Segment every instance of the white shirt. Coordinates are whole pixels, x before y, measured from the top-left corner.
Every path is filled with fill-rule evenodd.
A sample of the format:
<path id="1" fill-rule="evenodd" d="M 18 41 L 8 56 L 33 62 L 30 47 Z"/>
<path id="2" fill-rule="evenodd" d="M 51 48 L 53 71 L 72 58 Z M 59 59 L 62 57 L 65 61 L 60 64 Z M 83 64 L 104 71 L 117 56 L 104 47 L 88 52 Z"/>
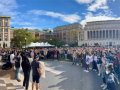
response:
<path id="1" fill-rule="evenodd" d="M 88 57 L 90 57 L 90 62 L 93 62 L 93 56 L 92 55 Z"/>
<path id="2" fill-rule="evenodd" d="M 86 64 L 89 65 L 90 63 L 90 56 L 88 55 L 86 55 Z M 87 62 L 87 60 L 88 60 L 88 61 Z"/>
<path id="3" fill-rule="evenodd" d="M 94 56 L 94 61 L 97 62 L 97 56 Z"/>
<path id="4" fill-rule="evenodd" d="M 15 63 L 15 61 L 13 61 L 14 55 L 15 54 L 11 54 L 10 57 L 10 61 L 11 63 Z"/>

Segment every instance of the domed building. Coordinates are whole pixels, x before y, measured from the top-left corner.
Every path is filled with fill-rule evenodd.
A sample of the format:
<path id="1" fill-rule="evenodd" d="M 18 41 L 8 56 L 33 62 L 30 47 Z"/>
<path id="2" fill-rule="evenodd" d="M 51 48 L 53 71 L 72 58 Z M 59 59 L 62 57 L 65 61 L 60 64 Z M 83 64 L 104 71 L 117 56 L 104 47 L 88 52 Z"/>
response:
<path id="1" fill-rule="evenodd" d="M 85 29 L 79 30 L 78 39 L 78 45 L 80 46 L 84 44 L 84 45 L 91 46 L 99 45 L 102 46 L 113 46 L 120 45 L 120 20 L 108 20 L 104 21 L 99 21 L 87 22 L 84 28 Z"/>

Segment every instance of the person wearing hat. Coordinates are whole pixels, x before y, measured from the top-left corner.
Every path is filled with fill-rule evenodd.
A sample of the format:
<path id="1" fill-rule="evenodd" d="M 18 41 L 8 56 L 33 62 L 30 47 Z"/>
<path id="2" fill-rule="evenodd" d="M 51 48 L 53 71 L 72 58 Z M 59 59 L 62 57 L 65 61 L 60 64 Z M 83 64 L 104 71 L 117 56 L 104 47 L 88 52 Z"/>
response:
<path id="1" fill-rule="evenodd" d="M 39 65 L 39 61 L 38 63 L 39 57 L 39 55 L 36 55 L 34 60 L 33 60 L 31 64 L 32 70 L 32 75 L 33 81 L 32 86 L 32 90 L 34 90 L 34 85 L 36 81 L 36 90 L 38 90 L 39 86 L 40 78 L 41 74 L 39 68 L 40 68 Z"/>

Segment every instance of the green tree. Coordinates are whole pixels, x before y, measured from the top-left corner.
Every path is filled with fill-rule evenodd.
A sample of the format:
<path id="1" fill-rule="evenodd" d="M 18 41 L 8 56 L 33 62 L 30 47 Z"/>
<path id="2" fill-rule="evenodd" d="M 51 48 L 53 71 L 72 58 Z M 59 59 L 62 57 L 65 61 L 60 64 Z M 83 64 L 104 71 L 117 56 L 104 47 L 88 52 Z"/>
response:
<path id="1" fill-rule="evenodd" d="M 35 37 L 29 32 L 28 32 L 23 29 L 16 29 L 15 31 L 14 29 L 13 39 L 11 40 L 12 44 L 16 47 L 25 46 L 25 37 L 26 39 L 26 45 L 30 44 L 30 42 L 34 41 Z"/>
<path id="2" fill-rule="evenodd" d="M 77 41 L 78 31 L 75 29 L 73 29 L 70 34 L 69 37 L 70 35 L 70 39 L 71 38 L 76 42 Z"/>
<path id="3" fill-rule="evenodd" d="M 40 42 L 40 37 L 35 37 L 33 41 L 34 43 L 39 42 Z"/>
<path id="4" fill-rule="evenodd" d="M 44 42 L 48 42 L 48 43 L 56 46 L 59 40 L 58 38 L 53 38 L 53 37 L 49 39 L 44 40 L 46 41 Z"/>
<path id="5" fill-rule="evenodd" d="M 61 47 L 66 44 L 64 41 L 59 41 L 56 46 L 59 47 Z"/>

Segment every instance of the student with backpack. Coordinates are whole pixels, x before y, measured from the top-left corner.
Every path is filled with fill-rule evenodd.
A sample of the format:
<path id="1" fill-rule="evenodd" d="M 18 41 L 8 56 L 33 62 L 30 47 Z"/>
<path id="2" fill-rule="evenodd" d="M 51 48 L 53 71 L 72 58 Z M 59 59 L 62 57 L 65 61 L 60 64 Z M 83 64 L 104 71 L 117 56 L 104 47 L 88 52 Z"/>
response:
<path id="1" fill-rule="evenodd" d="M 29 80 L 31 67 L 29 60 L 26 56 L 23 62 L 22 60 L 22 67 L 24 75 L 24 78 L 23 85 L 26 89 L 27 90 L 28 90 L 29 84 Z"/>

